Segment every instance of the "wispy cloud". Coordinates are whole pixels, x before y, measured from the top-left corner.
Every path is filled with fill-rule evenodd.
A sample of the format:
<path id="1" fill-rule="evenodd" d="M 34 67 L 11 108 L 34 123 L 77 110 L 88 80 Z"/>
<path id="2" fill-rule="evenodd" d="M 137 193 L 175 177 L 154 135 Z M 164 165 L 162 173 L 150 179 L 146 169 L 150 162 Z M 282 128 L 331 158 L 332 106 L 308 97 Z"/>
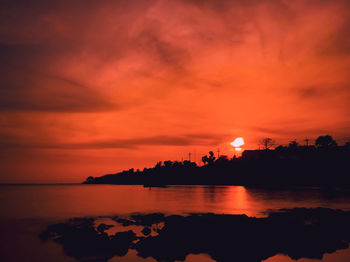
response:
<path id="1" fill-rule="evenodd" d="M 349 0 L 286 1 L 282 0 L 239 0 L 235 1 L 195 0 L 166 1 L 160 0 L 134 0 L 104 1 L 82 0 L 75 1 L 61 0 L 46 1 L 2 0 L 0 12 L 0 129 L 1 149 L 16 148 L 29 153 L 36 149 L 64 149 L 80 152 L 89 149 L 121 148 L 138 155 L 143 150 L 150 150 L 154 161 L 179 147 L 186 151 L 189 147 L 203 146 L 213 147 L 237 135 L 246 137 L 247 147 L 253 148 L 260 136 L 273 135 L 282 143 L 291 139 L 317 135 L 326 131 L 338 139 L 349 137 L 350 97 L 350 41 Z M 8 156 L 6 152 L 7 159 L 19 159 L 14 156 Z M 37 157 L 37 163 L 42 163 L 41 158 Z"/>
<path id="2" fill-rule="evenodd" d="M 138 149 L 144 146 L 198 146 L 202 145 L 208 146 L 209 145 L 215 146 L 224 141 L 229 136 L 221 134 L 187 134 L 176 136 L 168 136 L 162 135 L 146 137 L 141 137 L 125 139 L 118 139 L 98 140 L 75 143 L 53 142 L 45 139 L 34 141 L 29 140 L 31 139 L 19 139 L 15 135 L 9 134 L 2 134 L 0 137 L 0 144 L 2 148 L 25 148 L 48 149 L 75 149 L 79 150 L 84 149 L 116 149 L 120 148 L 131 149 Z"/>
<path id="3" fill-rule="evenodd" d="M 96 112 L 113 110 L 117 110 L 121 108 L 117 103 L 110 101 L 99 92 L 94 89 L 69 79 L 30 72 L 20 72 L 13 70 L 12 72 L 8 72 L 7 77 L 11 77 L 11 80 L 4 81 L 0 87 L 0 110 L 7 112 L 16 111 L 24 111 L 28 112 L 33 111 L 56 112 Z"/>

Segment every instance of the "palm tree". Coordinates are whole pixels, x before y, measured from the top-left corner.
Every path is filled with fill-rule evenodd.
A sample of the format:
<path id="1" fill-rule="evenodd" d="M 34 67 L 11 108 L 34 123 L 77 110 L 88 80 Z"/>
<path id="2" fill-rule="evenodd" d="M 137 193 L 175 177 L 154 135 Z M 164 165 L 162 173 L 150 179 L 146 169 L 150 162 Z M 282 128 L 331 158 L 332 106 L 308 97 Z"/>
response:
<path id="1" fill-rule="evenodd" d="M 210 151 L 209 153 L 209 157 L 206 155 L 202 157 L 202 162 L 205 164 L 213 164 L 216 158 L 214 155 L 213 151 Z"/>

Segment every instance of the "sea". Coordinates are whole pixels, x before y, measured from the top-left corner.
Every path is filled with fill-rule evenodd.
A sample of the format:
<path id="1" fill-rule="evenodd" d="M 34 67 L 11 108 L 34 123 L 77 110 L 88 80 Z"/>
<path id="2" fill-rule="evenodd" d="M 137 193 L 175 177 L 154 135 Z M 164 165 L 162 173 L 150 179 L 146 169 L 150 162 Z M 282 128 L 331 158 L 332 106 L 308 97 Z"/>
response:
<path id="1" fill-rule="evenodd" d="M 350 211 L 350 189 L 306 187 L 262 188 L 238 186 L 188 186 L 146 187 L 135 185 L 93 185 L 71 184 L 55 184 L 51 185 L 0 185 L 0 261 L 31 261 L 35 262 L 48 261 L 79 261 L 66 254 L 61 245 L 53 241 L 43 241 L 37 236 L 50 225 L 63 222 L 71 218 L 125 216 L 137 213 L 146 214 L 158 212 L 170 215 L 174 214 L 185 215 L 196 213 L 234 214 L 244 214 L 250 217 L 265 217 L 271 211 L 301 207 L 313 208 L 320 207 Z M 317 259 L 299 258 L 298 262 L 313 262 L 317 261 L 330 262 L 350 262 L 350 249 L 342 249 L 334 252 L 327 253 L 321 258 Z M 124 257 L 113 257 L 108 261 L 123 261 L 127 262 L 148 261 L 157 261 L 152 258 L 143 258 L 138 256 L 135 251 L 130 250 Z M 215 261 L 206 254 L 189 254 L 184 261 Z M 278 254 L 263 261 L 266 262 L 289 262 L 296 261 L 283 254 Z"/>

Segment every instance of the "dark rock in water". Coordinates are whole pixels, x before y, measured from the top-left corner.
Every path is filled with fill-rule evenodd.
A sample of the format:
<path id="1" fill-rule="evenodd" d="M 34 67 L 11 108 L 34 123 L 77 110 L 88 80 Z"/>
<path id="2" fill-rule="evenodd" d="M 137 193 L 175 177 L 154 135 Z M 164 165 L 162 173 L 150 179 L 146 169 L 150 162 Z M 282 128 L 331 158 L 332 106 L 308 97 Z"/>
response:
<path id="1" fill-rule="evenodd" d="M 109 229 L 110 228 L 114 226 L 112 225 L 107 225 L 103 223 L 102 223 L 97 227 L 97 231 L 101 233 L 104 233 L 104 231 Z"/>
<path id="2" fill-rule="evenodd" d="M 124 226 L 128 226 L 136 224 L 135 223 L 135 222 L 128 219 L 121 218 L 115 217 L 111 219 L 113 219 L 113 220 L 119 223 Z"/>
<path id="3" fill-rule="evenodd" d="M 131 230 L 123 232 L 118 232 L 110 239 L 121 241 L 121 242 L 124 241 L 131 242 L 137 239 L 136 234 Z"/>
<path id="4" fill-rule="evenodd" d="M 92 259 L 93 257 L 94 261 L 104 261 L 116 255 L 123 256 L 127 253 L 132 242 L 137 239 L 135 233 L 131 231 L 123 232 L 119 232 L 110 237 L 105 233 L 100 231 L 96 231 L 93 226 L 93 222 L 82 219 L 79 221 L 76 220 L 50 226 L 38 236 L 43 240 L 52 239 L 62 245 L 67 255 L 74 257 L 81 260 Z M 101 225 L 100 229 L 106 227 Z"/>
<path id="5" fill-rule="evenodd" d="M 257 218 L 239 215 L 194 214 L 187 216 L 174 215 L 168 216 L 161 214 L 133 215 L 130 220 L 130 224 L 146 226 L 142 231 L 148 237 L 137 237 L 133 231 L 119 232 L 112 236 L 96 231 L 93 226 L 93 222 L 89 220 L 76 220 L 50 226 L 39 236 L 43 239 L 52 239 L 62 245 L 67 254 L 79 259 L 100 259 L 104 261 L 116 255 L 121 256 L 125 255 L 129 249 L 135 249 L 140 257 L 151 257 L 158 261 L 167 261 L 184 260 L 188 254 L 206 253 L 216 261 L 239 261 L 256 262 L 264 260 L 277 254 L 285 254 L 293 259 L 306 258 L 321 259 L 325 253 L 331 253 L 348 247 L 350 240 L 350 212 L 320 208 L 313 209 L 299 208 L 288 210 L 281 210 L 270 214 L 265 218 Z M 151 227 L 161 222 L 165 223 L 156 236 L 151 236 Z"/>
<path id="6" fill-rule="evenodd" d="M 150 226 L 157 223 L 164 221 L 164 214 L 158 213 L 154 213 L 152 214 L 148 214 L 144 215 L 140 214 L 135 214 L 130 217 L 135 221 L 134 223 L 135 225 Z"/>
<path id="7" fill-rule="evenodd" d="M 141 232 L 146 236 L 150 235 L 152 231 L 151 230 L 149 227 L 144 227 L 142 231 Z"/>

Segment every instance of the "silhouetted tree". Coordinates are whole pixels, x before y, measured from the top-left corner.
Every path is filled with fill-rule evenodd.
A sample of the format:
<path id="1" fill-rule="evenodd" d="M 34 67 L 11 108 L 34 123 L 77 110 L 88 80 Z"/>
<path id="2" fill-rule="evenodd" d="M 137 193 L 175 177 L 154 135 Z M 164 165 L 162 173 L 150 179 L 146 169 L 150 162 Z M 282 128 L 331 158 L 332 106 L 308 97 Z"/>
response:
<path id="1" fill-rule="evenodd" d="M 281 152 L 286 150 L 286 147 L 285 147 L 281 145 L 278 146 L 274 149 L 278 152 Z"/>
<path id="2" fill-rule="evenodd" d="M 213 151 L 210 151 L 209 153 L 209 157 L 206 155 L 202 157 L 202 162 L 205 164 L 209 164 L 207 165 L 213 164 L 216 158 L 214 155 Z"/>
<path id="3" fill-rule="evenodd" d="M 195 162 L 192 162 L 188 160 L 185 160 L 183 163 L 184 167 L 189 168 L 193 168 L 197 166 Z"/>
<path id="4" fill-rule="evenodd" d="M 176 161 L 174 161 L 172 166 L 175 168 L 179 168 L 183 166 L 182 162 Z"/>
<path id="5" fill-rule="evenodd" d="M 336 141 L 330 135 L 326 135 L 324 136 L 320 136 L 316 139 L 315 144 L 315 145 L 319 148 L 327 149 L 336 147 L 337 145 Z"/>
<path id="6" fill-rule="evenodd" d="M 94 178 L 93 176 L 89 176 L 86 180 L 86 182 L 91 182 L 95 179 Z"/>
<path id="7" fill-rule="evenodd" d="M 267 150 L 274 146 L 275 145 L 275 141 L 273 139 L 269 138 L 265 138 L 261 140 L 260 143 L 260 144 L 263 148 L 263 149 Z"/>
<path id="8" fill-rule="evenodd" d="M 344 146 L 346 149 L 350 149 L 350 142 L 346 142 Z"/>
<path id="9" fill-rule="evenodd" d="M 228 157 L 226 155 L 222 155 L 214 162 L 216 163 L 220 163 L 218 164 L 224 163 L 228 163 L 229 161 Z"/>
<path id="10" fill-rule="evenodd" d="M 155 166 L 156 169 L 161 167 L 162 165 L 162 161 L 161 161 L 157 162 L 157 164 Z"/>
<path id="11" fill-rule="evenodd" d="M 167 168 L 171 168 L 173 163 L 172 161 L 168 160 L 169 161 L 164 161 L 164 166 Z"/>
<path id="12" fill-rule="evenodd" d="M 294 150 L 298 148 L 299 146 L 299 145 L 296 140 L 292 140 L 292 142 L 291 140 L 288 146 L 288 148 Z"/>

